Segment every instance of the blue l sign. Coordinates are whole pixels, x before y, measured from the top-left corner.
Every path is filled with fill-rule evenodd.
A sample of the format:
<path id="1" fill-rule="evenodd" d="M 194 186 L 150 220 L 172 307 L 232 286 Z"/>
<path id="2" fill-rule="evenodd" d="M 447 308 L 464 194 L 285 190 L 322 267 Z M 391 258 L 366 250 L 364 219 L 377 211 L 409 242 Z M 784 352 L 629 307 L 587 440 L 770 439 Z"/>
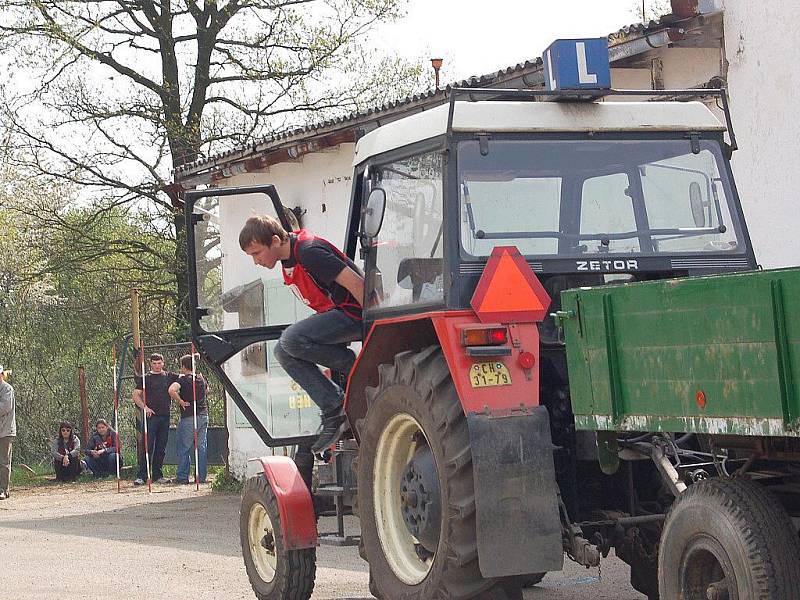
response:
<path id="1" fill-rule="evenodd" d="M 546 87 L 550 91 L 590 89 L 594 90 L 607 89 L 611 87 L 611 81 L 607 38 L 586 39 L 556 40 L 545 51 L 543 57 Z"/>

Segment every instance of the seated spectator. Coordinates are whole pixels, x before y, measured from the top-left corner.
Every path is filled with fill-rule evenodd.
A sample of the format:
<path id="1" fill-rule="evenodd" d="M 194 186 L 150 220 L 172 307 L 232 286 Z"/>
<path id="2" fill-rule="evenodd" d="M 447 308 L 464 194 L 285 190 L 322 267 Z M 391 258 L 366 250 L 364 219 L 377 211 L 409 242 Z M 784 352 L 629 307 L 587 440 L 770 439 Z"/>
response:
<path id="1" fill-rule="evenodd" d="M 72 482 L 79 476 L 82 470 L 82 466 L 80 458 L 80 453 L 81 445 L 80 440 L 74 432 L 72 424 L 66 421 L 62 421 L 59 426 L 59 431 L 57 436 L 53 441 L 51 445 L 51 452 L 53 457 L 55 474 L 58 481 L 67 482 Z"/>
<path id="2" fill-rule="evenodd" d="M 90 437 L 84 451 L 86 465 L 96 479 L 107 477 L 116 473 L 117 449 L 117 433 L 108 423 L 105 419 L 97 419 L 95 430 Z M 120 464 L 123 459 L 120 455 Z"/>

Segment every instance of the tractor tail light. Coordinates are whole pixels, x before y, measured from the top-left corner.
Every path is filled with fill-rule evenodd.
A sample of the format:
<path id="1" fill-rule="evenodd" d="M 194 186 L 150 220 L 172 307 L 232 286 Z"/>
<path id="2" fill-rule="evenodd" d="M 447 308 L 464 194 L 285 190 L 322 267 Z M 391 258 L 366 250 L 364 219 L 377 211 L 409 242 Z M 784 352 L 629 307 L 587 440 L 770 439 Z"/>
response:
<path id="1" fill-rule="evenodd" d="M 477 326 L 473 327 L 465 327 L 461 332 L 461 341 L 462 345 L 467 347 L 474 346 L 488 346 L 505 345 L 508 341 L 508 329 L 504 326 Z"/>

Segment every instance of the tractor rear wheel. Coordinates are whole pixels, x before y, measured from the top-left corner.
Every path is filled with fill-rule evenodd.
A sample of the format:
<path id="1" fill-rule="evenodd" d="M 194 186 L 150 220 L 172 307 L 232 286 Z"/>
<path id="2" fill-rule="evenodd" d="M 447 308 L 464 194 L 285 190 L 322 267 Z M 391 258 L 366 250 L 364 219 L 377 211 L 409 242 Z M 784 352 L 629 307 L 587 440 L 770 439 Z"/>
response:
<path id="1" fill-rule="evenodd" d="M 751 481 L 741 478 L 730 479 L 714 478 L 696 482 L 678 497 L 668 515 L 662 534 L 658 560 L 659 593 L 661 599 L 705 600 L 709 599 L 744 600 L 799 600 L 800 592 L 796 582 L 800 579 L 800 545 L 796 531 L 785 509 L 766 489 Z"/>
<path id="2" fill-rule="evenodd" d="M 358 469 L 358 501 L 364 554 L 370 565 L 371 578 L 380 597 L 414 599 L 448 598 L 457 599 L 474 598 L 500 585 L 499 581 L 482 579 L 478 564 L 473 473 L 468 426 L 446 363 L 438 345 L 420 351 L 397 354 L 393 365 L 380 365 L 380 386 L 367 389 L 370 410 L 359 428 L 361 438 Z"/>
<path id="3" fill-rule="evenodd" d="M 265 475 L 263 473 L 249 479 L 244 487 L 240 511 L 240 538 L 246 571 L 255 595 L 260 600 L 309 600 L 314 587 L 315 575 L 315 548 L 295 550 L 286 550 L 283 537 L 277 501 Z"/>

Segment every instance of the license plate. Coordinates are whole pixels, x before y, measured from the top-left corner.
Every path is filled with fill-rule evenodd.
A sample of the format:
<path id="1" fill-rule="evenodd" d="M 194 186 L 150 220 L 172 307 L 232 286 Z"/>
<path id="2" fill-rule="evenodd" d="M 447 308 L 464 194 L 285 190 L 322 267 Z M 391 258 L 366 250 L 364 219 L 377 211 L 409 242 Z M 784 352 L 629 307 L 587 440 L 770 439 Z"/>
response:
<path id="1" fill-rule="evenodd" d="M 473 388 L 478 388 L 509 385 L 512 383 L 510 374 L 506 366 L 499 362 L 485 362 L 483 363 L 474 363 L 470 369 L 470 383 Z"/>

